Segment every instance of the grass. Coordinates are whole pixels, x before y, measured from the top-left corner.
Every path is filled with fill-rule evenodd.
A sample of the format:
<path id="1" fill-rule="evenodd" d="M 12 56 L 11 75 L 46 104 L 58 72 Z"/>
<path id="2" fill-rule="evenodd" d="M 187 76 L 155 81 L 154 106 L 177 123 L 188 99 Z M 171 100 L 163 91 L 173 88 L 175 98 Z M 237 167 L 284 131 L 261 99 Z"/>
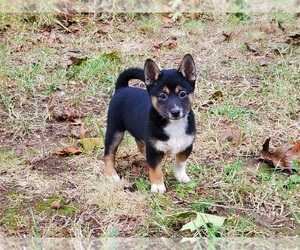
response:
<path id="1" fill-rule="evenodd" d="M 94 16 L 74 15 L 72 23 L 66 23 L 64 17 L 55 14 L 25 15 L 1 14 L 1 31 L 6 35 L 1 37 L 0 60 L 6 63 L 0 66 L 0 182 L 0 234 L 5 236 L 66 237 L 235 237 L 276 237 L 300 235 L 299 174 L 286 175 L 279 170 L 272 169 L 265 164 L 253 162 L 253 158 L 261 149 L 266 138 L 272 137 L 271 147 L 276 148 L 287 142 L 299 141 L 299 45 L 292 45 L 289 53 L 277 54 L 273 51 L 279 42 L 285 42 L 290 34 L 297 34 L 298 28 L 290 14 L 247 15 L 247 21 L 233 15 L 228 15 L 179 19 L 172 27 L 164 28 L 171 17 L 160 14 L 117 14 Z M 135 66 L 142 67 L 146 58 L 151 58 L 164 68 L 177 67 L 184 53 L 191 53 L 195 58 L 198 76 L 194 108 L 198 130 L 193 152 L 188 162 L 188 172 L 192 181 L 186 184 L 179 184 L 174 178 L 171 158 L 167 157 L 164 163 L 165 182 L 168 190 L 165 195 L 150 194 L 149 180 L 146 174 L 134 175 L 131 163 L 142 158 L 137 152 L 134 139 L 127 133 L 117 155 L 117 166 L 124 179 L 120 184 L 108 182 L 103 176 L 102 148 L 75 156 L 61 157 L 54 155 L 57 149 L 66 146 L 77 145 L 77 138 L 72 133 L 72 129 L 79 129 L 72 119 L 55 119 L 51 111 L 51 106 L 62 112 L 70 106 L 80 114 L 75 120 L 83 123 L 89 137 L 105 138 L 107 105 L 114 90 L 114 82 L 120 71 L 127 67 Z M 195 218 L 192 211 L 226 217 L 226 222 L 218 228 L 206 224 L 194 231 L 180 229 Z M 227 126 L 233 127 L 245 134 L 245 139 L 235 145 L 228 141 L 221 141 L 220 134 Z M 279 20 L 285 28 L 285 33 L 279 30 L 269 32 L 271 19 Z M 258 54 L 253 53 L 246 48 L 245 42 L 257 46 Z M 51 208 L 52 202 L 60 199 L 62 206 L 56 210 Z M 71 56 L 83 61 L 77 65 L 71 61 Z M 212 101 L 215 91 L 223 94 Z M 175 217 L 177 213 L 190 214 L 185 217 Z M 225 42 L 223 32 L 232 36 Z M 89 19 L 89 25 L 84 25 L 85 19 Z"/>

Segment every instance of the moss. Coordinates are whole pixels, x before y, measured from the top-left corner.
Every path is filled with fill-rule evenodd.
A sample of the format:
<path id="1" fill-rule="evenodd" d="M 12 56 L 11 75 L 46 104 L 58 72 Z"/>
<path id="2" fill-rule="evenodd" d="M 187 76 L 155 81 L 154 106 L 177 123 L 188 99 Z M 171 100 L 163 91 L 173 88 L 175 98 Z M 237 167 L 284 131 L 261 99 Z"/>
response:
<path id="1" fill-rule="evenodd" d="M 45 212 L 50 215 L 56 214 L 63 215 L 70 215 L 75 213 L 79 208 L 79 203 L 78 203 L 74 201 L 68 201 L 64 198 L 58 197 L 52 197 L 50 198 L 42 201 L 38 203 L 36 203 L 35 208 L 37 212 Z M 52 208 L 52 203 L 56 201 L 59 201 L 60 203 L 60 207 L 57 209 Z"/>
<path id="2" fill-rule="evenodd" d="M 4 218 L 0 219 L 0 225 L 3 225 L 10 230 L 15 232 L 18 230 L 20 222 L 23 221 L 23 217 L 22 213 L 23 207 L 21 206 L 17 206 L 10 208 L 6 208 L 3 213 L 3 217 Z"/>

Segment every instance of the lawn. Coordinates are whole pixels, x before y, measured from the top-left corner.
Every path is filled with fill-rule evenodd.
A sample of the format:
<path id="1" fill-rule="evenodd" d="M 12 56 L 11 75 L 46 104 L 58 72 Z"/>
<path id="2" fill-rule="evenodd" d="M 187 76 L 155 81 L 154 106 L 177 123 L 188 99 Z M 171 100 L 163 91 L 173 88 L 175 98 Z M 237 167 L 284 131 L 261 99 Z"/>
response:
<path id="1" fill-rule="evenodd" d="M 255 237 L 295 237 L 300 235 L 300 200 L 299 153 L 300 79 L 299 75 L 300 59 L 299 17 L 292 14 L 180 14 L 175 16 L 171 14 L 104 13 L 95 15 L 73 14 L 8 14 L 0 13 L 0 21 L 0 153 L 0 235 L 7 237 L 156 237 L 208 237 L 212 238 Z M 143 157 L 139 154 L 133 138 L 127 133 L 117 155 L 117 168 L 122 178 L 121 183 L 111 183 L 103 177 L 103 141 L 106 129 L 106 117 L 109 101 L 114 91 L 114 83 L 121 70 L 130 67 L 143 67 L 145 60 L 150 57 L 162 68 L 177 68 L 183 56 L 188 53 L 192 54 L 196 63 L 197 75 L 194 110 L 196 116 L 197 134 L 193 152 L 188 161 L 188 173 L 193 181 L 182 185 L 174 179 L 171 157 L 164 160 L 164 172 L 167 191 L 164 195 L 151 193 L 147 173 L 143 166 Z M 281 167 L 277 164 L 269 164 L 288 157 L 283 147 L 288 144 L 294 146 L 292 168 Z M 274 153 L 268 161 L 262 161 L 263 144 L 270 137 L 270 153 L 279 148 L 280 157 Z M 209 216 L 209 223 L 193 223 L 200 216 Z M 144 85 L 133 81 L 133 85 Z"/>

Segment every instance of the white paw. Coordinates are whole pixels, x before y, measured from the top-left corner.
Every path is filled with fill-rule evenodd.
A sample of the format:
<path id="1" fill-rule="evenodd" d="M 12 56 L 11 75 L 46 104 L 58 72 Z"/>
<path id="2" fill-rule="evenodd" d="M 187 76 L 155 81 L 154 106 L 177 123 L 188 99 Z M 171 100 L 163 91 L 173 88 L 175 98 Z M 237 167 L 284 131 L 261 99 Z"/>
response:
<path id="1" fill-rule="evenodd" d="M 186 183 L 190 181 L 190 179 L 184 171 L 180 172 L 175 172 L 175 177 L 179 182 Z"/>
<path id="2" fill-rule="evenodd" d="M 112 176 L 106 176 L 107 179 L 111 181 L 118 182 L 120 181 L 120 177 L 116 174 Z"/>
<path id="3" fill-rule="evenodd" d="M 162 184 L 151 184 L 151 192 L 164 193 L 166 191 L 166 187 L 165 187 L 164 183 Z"/>

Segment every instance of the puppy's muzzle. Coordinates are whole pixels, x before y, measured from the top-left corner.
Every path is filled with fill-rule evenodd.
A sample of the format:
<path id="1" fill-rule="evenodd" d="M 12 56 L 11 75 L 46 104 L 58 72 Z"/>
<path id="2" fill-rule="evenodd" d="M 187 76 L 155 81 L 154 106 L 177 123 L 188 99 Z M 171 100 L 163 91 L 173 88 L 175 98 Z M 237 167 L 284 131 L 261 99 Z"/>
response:
<path id="1" fill-rule="evenodd" d="M 182 118 L 182 110 L 178 108 L 174 108 L 170 110 L 170 119 L 174 119 L 175 120 Z"/>

